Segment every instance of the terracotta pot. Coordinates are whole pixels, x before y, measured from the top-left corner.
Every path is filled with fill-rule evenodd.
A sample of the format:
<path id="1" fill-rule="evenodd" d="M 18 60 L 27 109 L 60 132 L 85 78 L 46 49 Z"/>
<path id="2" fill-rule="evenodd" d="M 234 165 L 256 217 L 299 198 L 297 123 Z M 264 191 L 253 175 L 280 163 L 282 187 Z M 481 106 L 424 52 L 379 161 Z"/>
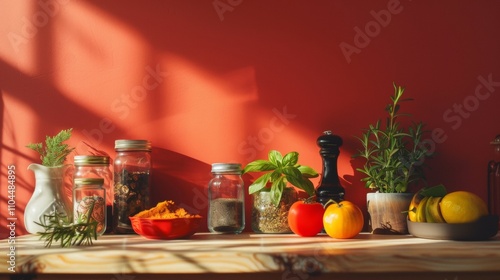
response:
<path id="1" fill-rule="evenodd" d="M 411 201 L 413 197 L 413 193 L 367 193 L 367 205 L 369 217 L 369 225 L 371 233 L 382 234 L 408 234 L 407 221 L 407 213 Z"/>

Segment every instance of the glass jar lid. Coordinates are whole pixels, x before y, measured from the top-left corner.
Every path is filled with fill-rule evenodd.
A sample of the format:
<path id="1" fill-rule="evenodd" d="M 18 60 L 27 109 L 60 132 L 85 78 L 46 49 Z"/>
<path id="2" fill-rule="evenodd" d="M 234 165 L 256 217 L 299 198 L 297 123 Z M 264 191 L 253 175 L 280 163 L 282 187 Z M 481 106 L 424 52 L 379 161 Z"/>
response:
<path id="1" fill-rule="evenodd" d="M 104 183 L 104 178 L 75 178 L 74 181 L 75 185 L 103 185 Z"/>
<path id="2" fill-rule="evenodd" d="M 115 150 L 118 151 L 151 151 L 151 142 L 147 140 L 115 140 Z"/>
<path id="3" fill-rule="evenodd" d="M 242 173 L 241 164 L 237 163 L 213 163 L 211 172 L 214 173 L 223 173 L 240 174 Z"/>
<path id="4" fill-rule="evenodd" d="M 83 165 L 109 165 L 111 159 L 107 156 L 103 156 L 85 155 L 78 155 L 74 157 L 74 164 L 78 166 Z"/>

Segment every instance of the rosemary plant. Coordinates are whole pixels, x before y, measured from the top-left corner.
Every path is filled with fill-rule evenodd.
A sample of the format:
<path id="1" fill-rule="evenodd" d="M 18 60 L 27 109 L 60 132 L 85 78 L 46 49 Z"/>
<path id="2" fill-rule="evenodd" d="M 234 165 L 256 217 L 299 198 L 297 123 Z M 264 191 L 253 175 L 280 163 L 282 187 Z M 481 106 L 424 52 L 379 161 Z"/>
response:
<path id="1" fill-rule="evenodd" d="M 25 146 L 39 153 L 42 161 L 42 165 L 47 166 L 57 166 L 61 165 L 65 162 L 66 158 L 74 149 L 63 143 L 68 140 L 71 136 L 72 128 L 63 130 L 53 137 L 47 136 L 45 142 L 45 148 L 43 143 L 31 143 Z"/>
<path id="2" fill-rule="evenodd" d="M 37 224 L 43 227 L 45 231 L 37 233 L 40 235 L 40 239 L 45 241 L 45 246 L 50 248 L 53 242 L 59 242 L 61 247 L 67 247 L 85 245 L 93 245 L 93 240 L 97 240 L 97 228 L 98 222 L 92 219 L 92 214 L 95 202 L 93 201 L 87 213 L 78 217 L 76 223 L 71 222 L 66 215 L 54 211 L 50 214 L 42 216 L 39 223 L 35 222 Z"/>
<path id="3" fill-rule="evenodd" d="M 410 116 L 406 114 L 399 113 L 400 106 L 400 102 L 412 100 L 413 99 L 401 99 L 405 89 L 394 84 L 394 96 L 391 96 L 392 103 L 388 104 L 385 109 L 389 114 L 383 127 L 379 119 L 373 126 L 371 123 L 359 139 L 363 147 L 354 157 L 360 157 L 364 159 L 365 163 L 363 167 L 355 169 L 367 176 L 363 180 L 366 187 L 384 193 L 399 193 L 406 192 L 409 185 L 421 181 L 425 179 L 423 165 L 425 158 L 431 156 L 429 152 L 423 144 L 422 140 L 424 123 L 414 123 L 405 130 L 398 121 L 400 116 Z"/>

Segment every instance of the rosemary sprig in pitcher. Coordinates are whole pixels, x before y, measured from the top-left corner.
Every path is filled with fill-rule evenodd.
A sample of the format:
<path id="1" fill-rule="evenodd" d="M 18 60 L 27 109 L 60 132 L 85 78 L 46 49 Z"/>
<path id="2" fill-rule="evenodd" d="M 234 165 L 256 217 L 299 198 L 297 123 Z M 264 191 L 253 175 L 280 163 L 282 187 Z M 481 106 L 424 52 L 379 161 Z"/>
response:
<path id="1" fill-rule="evenodd" d="M 87 215 L 80 215 L 75 223 L 71 223 L 66 215 L 59 213 L 56 211 L 48 215 L 44 215 L 37 224 L 43 227 L 45 231 L 43 232 L 39 232 L 41 240 L 45 240 L 45 246 L 50 248 L 53 242 L 60 242 L 60 247 L 67 247 L 85 245 L 93 245 L 93 240 L 97 240 L 97 228 L 98 222 L 94 220 L 91 221 L 95 201 L 93 201 L 87 214 Z"/>

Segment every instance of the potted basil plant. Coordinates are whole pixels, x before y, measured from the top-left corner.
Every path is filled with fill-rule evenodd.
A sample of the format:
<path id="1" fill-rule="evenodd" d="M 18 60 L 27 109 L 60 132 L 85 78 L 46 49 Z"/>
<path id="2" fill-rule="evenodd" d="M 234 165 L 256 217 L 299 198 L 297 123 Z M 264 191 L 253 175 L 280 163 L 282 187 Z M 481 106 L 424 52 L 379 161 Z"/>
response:
<path id="1" fill-rule="evenodd" d="M 268 155 L 268 160 L 256 160 L 247 164 L 243 170 L 243 174 L 253 172 L 265 173 L 253 182 L 249 187 L 249 193 L 253 196 L 252 219 L 252 230 L 257 233 L 290 233 L 291 231 L 288 225 L 288 211 L 292 204 L 297 201 L 298 197 L 295 187 L 306 192 L 309 196 L 313 196 L 315 191 L 313 184 L 310 179 L 320 175 L 313 168 L 303 165 L 298 164 L 298 160 L 299 154 L 294 151 L 283 156 L 279 151 L 271 150 Z"/>
<path id="2" fill-rule="evenodd" d="M 405 128 L 399 121 L 401 117 L 411 115 L 400 113 L 400 103 L 412 99 L 402 99 L 405 88 L 394 84 L 394 94 L 391 98 L 391 102 L 386 106 L 385 110 L 388 114 L 384 123 L 380 120 L 368 127 L 359 139 L 363 148 L 353 157 L 361 157 L 364 161 L 364 166 L 355 169 L 365 176 L 362 180 L 367 188 L 376 192 L 367 194 L 367 205 L 371 229 L 373 233 L 392 233 L 407 234 L 406 213 L 413 195 L 409 190 L 410 186 L 425 182 L 424 165 L 425 159 L 431 155 L 424 145 L 422 139 L 424 132 L 424 122 L 413 123 Z"/>

